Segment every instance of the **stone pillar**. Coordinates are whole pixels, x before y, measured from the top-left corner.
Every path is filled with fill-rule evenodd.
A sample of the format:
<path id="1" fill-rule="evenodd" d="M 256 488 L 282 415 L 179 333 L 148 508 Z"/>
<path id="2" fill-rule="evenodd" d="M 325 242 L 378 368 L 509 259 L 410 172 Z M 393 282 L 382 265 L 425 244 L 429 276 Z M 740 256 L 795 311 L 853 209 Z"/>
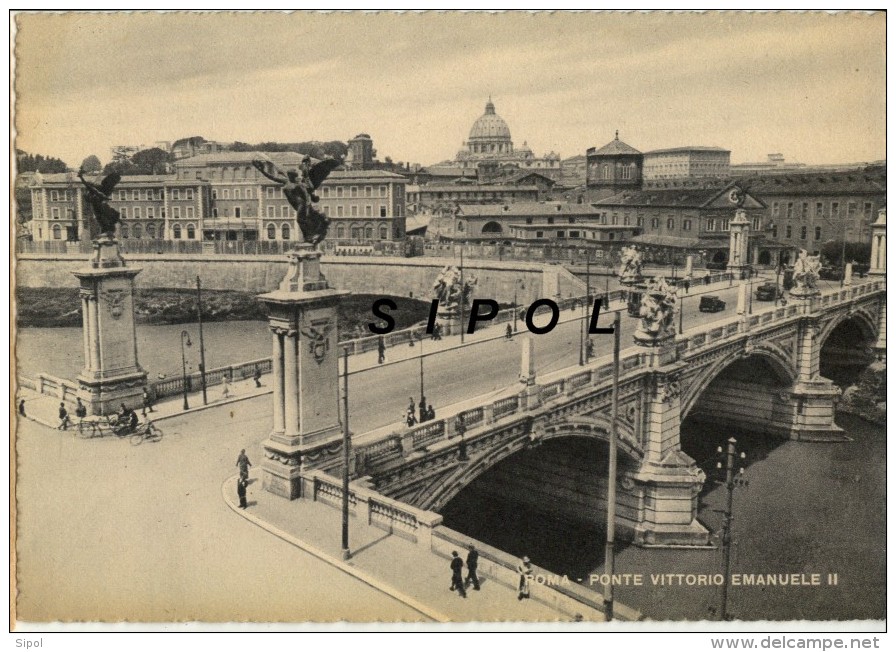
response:
<path id="1" fill-rule="evenodd" d="M 884 207 L 878 211 L 878 218 L 871 226 L 872 240 L 870 269 L 868 274 L 878 276 L 885 276 L 886 272 L 886 209 Z"/>
<path id="2" fill-rule="evenodd" d="M 127 266 L 119 254 L 117 242 L 104 235 L 93 243 L 95 254 L 88 266 L 73 273 L 80 281 L 85 366 L 77 378 L 80 386 L 79 394 L 91 415 L 106 415 L 115 412 L 122 403 L 131 408 L 142 405 L 142 391 L 147 381 L 147 374 L 138 363 L 133 294 L 134 279 L 141 270 Z"/>
<path id="3" fill-rule="evenodd" d="M 738 288 L 737 305 L 736 313 L 739 315 L 746 315 L 746 310 L 748 295 L 748 286 L 746 281 L 740 281 Z"/>
<path id="4" fill-rule="evenodd" d="M 741 274 L 748 265 L 748 245 L 750 226 L 749 222 L 746 217 L 746 211 L 742 209 L 737 209 L 735 213 L 735 219 L 729 223 L 730 232 L 729 237 L 729 255 L 727 271 L 733 274 L 735 278 L 739 278 Z"/>
<path id="5" fill-rule="evenodd" d="M 536 370 L 534 344 L 534 338 L 532 334 L 528 334 L 522 338 L 521 365 L 519 380 L 525 387 L 522 393 L 521 399 L 524 400 L 527 409 L 532 409 L 538 406 L 540 402 L 540 388 L 536 382 Z"/>
<path id="6" fill-rule="evenodd" d="M 270 492 L 291 499 L 299 498 L 301 491 L 301 473 L 313 469 L 331 470 L 341 465 L 342 430 L 338 360 L 341 352 L 337 345 L 337 302 L 346 292 L 330 288 L 320 269 L 321 253 L 306 245 L 289 254 L 289 269 L 278 290 L 258 296 L 267 308 L 273 336 L 274 370 L 274 425 L 268 439 L 264 441 L 263 487 Z"/>
<path id="7" fill-rule="evenodd" d="M 850 262 L 845 265 L 843 282 L 844 286 L 848 286 L 852 285 L 853 264 Z"/>
<path id="8" fill-rule="evenodd" d="M 684 274 L 685 279 L 691 279 L 693 274 L 693 265 L 694 257 L 691 253 L 691 255 L 687 255 L 686 260 Z"/>
<path id="9" fill-rule="evenodd" d="M 878 312 L 877 335 L 877 339 L 873 347 L 878 360 L 885 362 L 886 358 L 886 299 L 884 295 L 881 299 Z"/>

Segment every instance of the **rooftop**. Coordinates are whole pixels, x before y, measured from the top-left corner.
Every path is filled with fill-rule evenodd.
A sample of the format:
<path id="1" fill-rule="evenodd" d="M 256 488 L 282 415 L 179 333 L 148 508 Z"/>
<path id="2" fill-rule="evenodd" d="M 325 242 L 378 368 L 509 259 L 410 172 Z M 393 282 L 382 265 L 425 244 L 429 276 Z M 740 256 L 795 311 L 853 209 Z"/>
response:
<path id="1" fill-rule="evenodd" d="M 658 149 L 645 152 L 645 156 L 647 155 L 671 153 L 702 152 L 717 152 L 731 154 L 730 150 L 714 146 L 684 146 L 681 147 Z"/>
<path id="2" fill-rule="evenodd" d="M 588 151 L 588 155 L 602 155 L 641 154 L 640 151 L 619 140 L 618 132 L 617 130 L 615 139 L 599 149 L 591 148 Z"/>
<path id="3" fill-rule="evenodd" d="M 509 204 L 458 204 L 459 212 L 468 217 L 480 216 L 484 217 L 505 216 L 542 216 L 549 215 L 578 216 L 583 215 L 596 217 L 601 213 L 589 204 L 577 204 L 561 202 L 520 202 Z"/>
<path id="4" fill-rule="evenodd" d="M 724 187 L 702 188 L 652 189 L 625 191 L 604 199 L 591 203 L 597 208 L 617 206 L 625 207 L 648 206 L 655 206 L 689 208 L 703 208 L 726 195 L 733 184 Z M 755 200 L 756 190 L 752 185 L 749 189 L 750 202 L 745 208 L 753 208 L 759 207 L 763 205 Z"/>

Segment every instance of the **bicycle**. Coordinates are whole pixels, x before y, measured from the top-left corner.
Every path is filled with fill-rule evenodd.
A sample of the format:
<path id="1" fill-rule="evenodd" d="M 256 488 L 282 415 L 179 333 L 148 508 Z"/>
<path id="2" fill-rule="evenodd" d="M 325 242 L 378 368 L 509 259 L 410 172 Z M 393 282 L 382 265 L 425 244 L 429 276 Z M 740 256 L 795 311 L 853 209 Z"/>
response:
<path id="1" fill-rule="evenodd" d="M 157 442 L 161 441 L 163 434 L 162 430 L 157 427 L 154 423 L 148 421 L 143 424 L 138 425 L 134 433 L 130 435 L 130 443 L 133 445 L 141 445 L 144 441 L 153 442 Z"/>

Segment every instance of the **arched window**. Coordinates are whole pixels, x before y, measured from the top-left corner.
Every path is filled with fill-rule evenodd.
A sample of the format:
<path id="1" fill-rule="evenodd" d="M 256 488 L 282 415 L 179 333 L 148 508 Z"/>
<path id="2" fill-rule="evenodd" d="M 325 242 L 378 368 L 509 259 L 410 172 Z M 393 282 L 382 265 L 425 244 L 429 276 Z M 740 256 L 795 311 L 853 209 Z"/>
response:
<path id="1" fill-rule="evenodd" d="M 61 239 L 61 229 L 60 225 L 56 224 L 54 224 L 52 228 L 52 233 L 53 239 L 57 240 Z"/>
<path id="2" fill-rule="evenodd" d="M 195 226 L 192 224 L 188 224 L 187 227 L 187 238 L 193 240 L 191 239 L 195 239 L 196 235 Z"/>
<path id="3" fill-rule="evenodd" d="M 181 239 L 182 237 L 182 230 L 180 225 L 176 223 L 173 227 L 173 238 L 176 239 Z"/>
<path id="4" fill-rule="evenodd" d="M 610 177 L 610 169 L 609 165 L 605 164 L 604 164 L 602 168 L 602 178 L 605 179 L 609 179 Z"/>
<path id="5" fill-rule="evenodd" d="M 273 224 L 269 224 L 267 228 L 267 239 L 271 240 L 275 240 L 276 238 L 276 228 Z"/>
<path id="6" fill-rule="evenodd" d="M 129 238 L 129 230 L 127 226 L 123 225 L 122 225 L 120 229 L 120 233 L 122 238 L 125 239 Z"/>
<path id="7" fill-rule="evenodd" d="M 388 238 L 388 227 L 385 225 L 380 225 L 379 230 L 379 236 L 381 240 L 384 240 Z"/>
<path id="8" fill-rule="evenodd" d="M 460 220 L 457 223 L 457 225 L 456 230 L 459 232 L 463 232 L 465 227 L 464 226 L 464 222 Z"/>
<path id="9" fill-rule="evenodd" d="M 373 239 L 374 231 L 373 226 L 369 225 L 365 227 L 365 237 L 368 241 Z"/>
<path id="10" fill-rule="evenodd" d="M 133 228 L 133 232 L 134 238 L 138 238 L 138 239 L 142 237 L 142 229 L 139 225 L 135 225 Z"/>
<path id="11" fill-rule="evenodd" d="M 284 240 L 290 240 L 291 233 L 290 232 L 290 224 L 283 224 L 281 227 L 281 238 Z"/>
<path id="12" fill-rule="evenodd" d="M 151 224 L 146 226 L 146 234 L 148 238 L 154 239 L 156 235 L 154 225 Z"/>
<path id="13" fill-rule="evenodd" d="M 344 239 L 345 237 L 345 227 L 341 225 L 339 225 L 336 229 L 336 235 L 337 239 Z"/>
<path id="14" fill-rule="evenodd" d="M 356 225 L 351 225 L 351 235 L 352 239 L 359 240 L 361 239 L 362 230 L 360 226 Z"/>

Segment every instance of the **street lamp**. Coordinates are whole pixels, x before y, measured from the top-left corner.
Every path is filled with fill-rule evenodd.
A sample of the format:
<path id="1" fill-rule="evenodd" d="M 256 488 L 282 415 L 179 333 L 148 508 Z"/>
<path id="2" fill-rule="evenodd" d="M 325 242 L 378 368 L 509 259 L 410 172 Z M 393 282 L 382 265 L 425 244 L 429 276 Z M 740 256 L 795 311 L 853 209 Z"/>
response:
<path id="1" fill-rule="evenodd" d="M 419 360 L 420 368 L 420 401 L 419 405 L 420 417 L 419 421 L 422 422 L 425 420 L 426 406 L 424 388 L 424 364 L 423 341 L 422 333 L 417 332 L 416 336 L 419 338 L 420 350 Z"/>
<path id="2" fill-rule="evenodd" d="M 188 395 L 188 382 L 186 366 L 186 361 L 185 348 L 192 345 L 189 334 L 186 330 L 182 330 L 181 334 L 182 352 L 182 368 L 183 376 L 182 374 L 183 388 L 183 410 L 189 410 Z"/>
<path id="3" fill-rule="evenodd" d="M 725 467 L 726 473 L 727 501 L 726 508 L 723 512 L 723 528 L 722 543 L 724 555 L 724 569 L 721 598 L 720 620 L 724 621 L 728 620 L 727 602 L 728 598 L 728 580 L 730 573 L 731 526 L 733 519 L 732 513 L 733 507 L 733 496 L 735 487 L 747 486 L 748 482 L 741 477 L 744 471 L 742 466 L 736 474 L 734 470 L 736 454 L 736 439 L 732 437 L 728 439 L 726 452 L 720 445 L 716 450 L 719 455 L 725 454 L 726 462 Z M 739 456 L 740 461 L 745 460 L 745 455 L 742 451 Z M 717 464 L 717 469 L 722 470 L 722 463 L 720 460 Z"/>

